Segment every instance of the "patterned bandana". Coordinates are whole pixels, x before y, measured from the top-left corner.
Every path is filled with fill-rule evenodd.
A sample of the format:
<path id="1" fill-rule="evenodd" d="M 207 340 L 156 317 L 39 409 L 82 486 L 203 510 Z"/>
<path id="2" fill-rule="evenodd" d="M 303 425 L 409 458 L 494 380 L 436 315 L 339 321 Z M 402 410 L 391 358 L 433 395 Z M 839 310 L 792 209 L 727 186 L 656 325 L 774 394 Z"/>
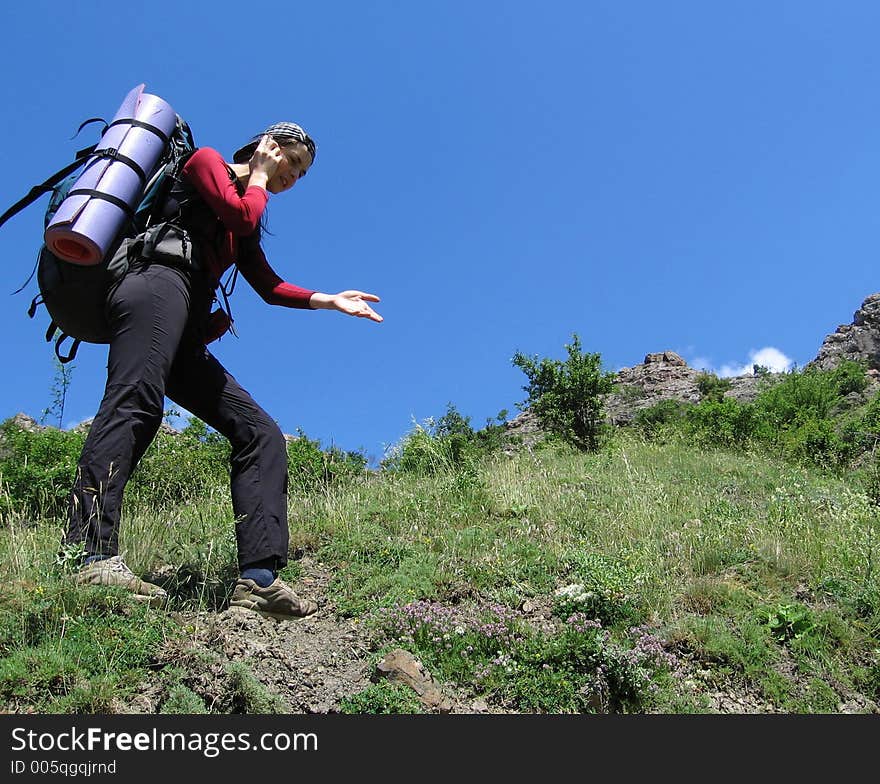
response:
<path id="1" fill-rule="evenodd" d="M 233 162 L 238 163 L 247 162 L 253 154 L 261 138 L 265 135 L 271 135 L 281 146 L 286 142 L 298 141 L 305 145 L 312 157 L 312 162 L 314 162 L 316 151 L 315 143 L 302 127 L 296 124 L 288 122 L 280 122 L 269 126 L 265 131 L 254 137 L 245 145 L 234 153 Z"/>

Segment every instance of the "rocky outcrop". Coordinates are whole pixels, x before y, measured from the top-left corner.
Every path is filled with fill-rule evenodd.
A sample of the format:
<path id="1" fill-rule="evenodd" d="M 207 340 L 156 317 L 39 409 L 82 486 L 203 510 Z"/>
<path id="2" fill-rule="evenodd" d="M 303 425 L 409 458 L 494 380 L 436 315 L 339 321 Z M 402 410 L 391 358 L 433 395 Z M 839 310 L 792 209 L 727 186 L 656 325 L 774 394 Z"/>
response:
<path id="1" fill-rule="evenodd" d="M 864 361 L 870 370 L 880 371 L 880 292 L 867 297 L 854 315 L 852 323 L 838 326 L 837 330 L 826 337 L 815 359 L 806 365 L 806 368 L 815 368 L 825 370 L 831 369 L 844 360 Z"/>
<path id="2" fill-rule="evenodd" d="M 619 370 L 615 380 L 615 391 L 604 397 L 604 406 L 608 423 L 615 425 L 625 425 L 631 423 L 639 411 L 656 405 L 665 400 L 676 400 L 689 403 L 698 403 L 701 398 L 698 381 L 705 371 L 689 367 L 684 359 L 673 350 L 646 354 L 643 363 Z M 536 416 L 530 411 L 526 410 L 507 423 L 508 451 L 513 451 L 519 446 L 531 447 L 541 438 L 542 432 Z M 757 396 L 763 384 L 776 375 L 760 376 L 751 375 L 729 378 L 730 388 L 724 394 L 741 402 L 750 402 Z"/>
<path id="3" fill-rule="evenodd" d="M 651 407 L 665 400 L 676 400 L 688 403 L 699 403 L 702 396 L 699 387 L 699 380 L 707 371 L 689 367 L 684 359 L 673 350 L 647 354 L 643 363 L 630 368 L 623 368 L 617 373 L 616 391 L 606 397 L 604 402 L 608 421 L 612 424 L 629 424 L 640 410 Z M 757 396 L 762 386 L 777 375 L 759 376 L 748 374 L 727 379 L 731 387 L 723 394 L 740 402 L 750 402 Z"/>
<path id="4" fill-rule="evenodd" d="M 30 416 L 21 412 L 11 418 L 11 424 L 19 429 L 34 432 L 44 429 L 44 427 L 38 423 Z"/>
<path id="5" fill-rule="evenodd" d="M 643 364 L 621 369 L 617 374 L 616 391 L 606 396 L 604 402 L 608 421 L 612 424 L 628 424 L 640 410 L 654 406 L 664 400 L 671 399 L 694 403 L 700 402 L 700 394 L 697 383 L 702 371 L 690 368 L 682 357 L 673 351 L 646 354 Z"/>

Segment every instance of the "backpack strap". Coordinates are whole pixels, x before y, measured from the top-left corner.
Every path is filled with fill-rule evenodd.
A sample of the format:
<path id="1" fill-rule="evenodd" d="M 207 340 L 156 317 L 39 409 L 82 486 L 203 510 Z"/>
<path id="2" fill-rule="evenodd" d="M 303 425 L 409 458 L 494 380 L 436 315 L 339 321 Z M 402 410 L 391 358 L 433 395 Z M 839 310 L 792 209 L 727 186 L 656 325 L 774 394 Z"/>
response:
<path id="1" fill-rule="evenodd" d="M 19 293 L 24 290 L 24 289 L 33 278 L 37 272 L 39 264 L 39 253 L 37 259 L 28 278 L 26 280 L 13 294 L 14 295 Z M 36 300 L 41 298 L 41 295 L 37 295 L 32 302 L 29 310 L 29 314 L 32 318 L 34 314 L 30 311 L 35 310 L 37 305 L 42 304 L 42 300 L 39 302 Z"/>
<path id="2" fill-rule="evenodd" d="M 128 218 L 133 218 L 135 211 L 131 206 L 121 199 L 111 194 L 106 193 L 93 189 L 79 188 L 68 191 L 68 196 L 72 196 L 83 195 L 107 201 L 115 206 L 125 213 Z"/>
<path id="3" fill-rule="evenodd" d="M 226 282 L 219 282 L 218 287 L 223 297 L 223 304 L 225 307 L 225 312 L 229 319 L 229 331 L 233 336 L 238 337 L 238 333 L 235 331 L 231 308 L 228 297 L 233 293 L 237 279 L 239 270 L 236 264 L 232 273 L 227 278 Z M 215 295 L 214 300 L 219 303 Z"/>
<path id="4" fill-rule="evenodd" d="M 54 349 L 57 357 L 62 364 L 66 364 L 74 359 L 82 341 L 79 339 L 74 339 L 66 355 L 61 353 L 61 346 L 70 336 L 59 329 L 53 319 L 50 323 L 45 336 L 47 342 L 51 342 L 56 332 L 60 333 L 56 340 Z"/>
<path id="5" fill-rule="evenodd" d="M 131 158 L 120 153 L 118 149 L 113 147 L 108 147 L 95 150 L 91 159 L 87 165 L 84 171 L 88 169 L 100 160 L 107 159 L 120 162 L 131 168 L 139 179 L 141 188 L 145 186 L 147 180 L 147 176 L 145 172 L 138 162 Z"/>
<path id="6" fill-rule="evenodd" d="M 42 195 L 50 191 L 62 180 L 81 166 L 84 161 L 95 149 L 96 145 L 92 145 L 77 152 L 75 160 L 68 165 L 51 176 L 40 185 L 36 185 L 21 199 L 6 210 L 0 218 L 1 227 L 7 220 L 34 202 Z"/>
<path id="7" fill-rule="evenodd" d="M 93 153 L 101 140 L 76 152 L 73 161 L 68 165 L 51 176 L 41 184 L 35 186 L 21 199 L 4 212 L 0 219 L 0 227 L 10 218 L 27 207 L 42 195 L 52 190 L 56 185 L 82 165 L 85 160 Z M 104 119 L 95 117 L 83 121 L 72 138 L 76 138 L 85 126 L 95 122 L 101 122 L 104 126 L 103 134 L 109 127 Z"/>
<path id="8" fill-rule="evenodd" d="M 149 131 L 159 138 L 163 144 L 167 144 L 170 137 L 157 127 L 149 123 L 132 118 L 122 118 L 112 121 L 107 127 L 107 129 L 119 125 L 129 125 L 133 127 L 141 128 Z"/>
<path id="9" fill-rule="evenodd" d="M 62 364 L 66 364 L 74 359 L 77 353 L 79 347 L 82 341 L 79 339 L 74 339 L 67 354 L 61 354 L 60 349 L 62 343 L 70 336 L 63 333 L 56 341 L 55 346 L 55 352 L 56 356 Z"/>
<path id="10" fill-rule="evenodd" d="M 42 293 L 38 293 L 32 300 L 27 312 L 30 318 L 34 318 L 38 306 L 45 303 L 44 301 Z"/>
<path id="11" fill-rule="evenodd" d="M 180 184 L 180 177 L 183 167 L 196 150 L 192 149 L 175 156 L 156 172 L 144 189 L 145 195 L 135 214 L 143 228 L 148 228 L 160 219 L 167 200 L 175 186 Z M 185 202 L 179 202 L 181 209 L 170 221 L 179 220 L 182 216 L 182 210 L 185 206 Z"/>

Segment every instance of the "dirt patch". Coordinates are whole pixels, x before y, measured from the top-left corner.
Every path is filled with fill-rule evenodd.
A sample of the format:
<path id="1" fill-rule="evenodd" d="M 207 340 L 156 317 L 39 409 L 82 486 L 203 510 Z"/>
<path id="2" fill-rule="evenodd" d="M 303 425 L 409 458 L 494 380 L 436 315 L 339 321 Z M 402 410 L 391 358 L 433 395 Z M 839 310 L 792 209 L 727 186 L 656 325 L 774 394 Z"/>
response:
<path id="1" fill-rule="evenodd" d="M 116 706 L 123 713 L 157 713 L 167 709 L 171 683 L 180 683 L 196 694 L 210 711 L 227 712 L 254 708 L 241 705 L 241 686 L 236 684 L 234 663 L 242 663 L 272 698 L 271 713 L 339 713 L 342 701 L 365 689 L 379 677 L 377 671 L 378 655 L 373 634 L 362 621 L 338 616 L 327 591 L 332 575 L 323 565 L 309 558 L 299 561 L 303 576 L 292 586 L 299 595 L 317 600 L 320 606 L 318 612 L 307 618 L 278 622 L 240 608 L 230 608 L 218 613 L 201 612 L 179 613 L 177 619 L 185 631 L 183 635 L 166 643 L 157 658 L 155 675 L 142 684 L 138 694 L 128 704 Z M 488 708 L 479 703 L 475 707 L 450 684 L 439 684 L 446 699 L 444 708 L 463 713 L 487 712 Z M 168 679 L 168 672 L 176 673 L 173 679 Z"/>

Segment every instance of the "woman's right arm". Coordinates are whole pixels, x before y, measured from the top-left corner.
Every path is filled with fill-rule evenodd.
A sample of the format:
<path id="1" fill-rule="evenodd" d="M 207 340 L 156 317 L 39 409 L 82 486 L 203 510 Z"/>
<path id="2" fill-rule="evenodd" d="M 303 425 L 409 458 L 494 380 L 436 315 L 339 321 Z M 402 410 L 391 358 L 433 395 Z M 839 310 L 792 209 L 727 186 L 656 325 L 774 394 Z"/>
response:
<path id="1" fill-rule="evenodd" d="M 196 150 L 183 167 L 183 175 L 195 188 L 199 194 L 221 220 L 229 231 L 238 236 L 246 236 L 253 233 L 258 226 L 268 200 L 268 193 L 264 186 L 267 178 L 260 179 L 257 172 L 253 172 L 248 187 L 243 196 L 240 196 L 223 158 L 217 151 L 207 147 Z"/>

